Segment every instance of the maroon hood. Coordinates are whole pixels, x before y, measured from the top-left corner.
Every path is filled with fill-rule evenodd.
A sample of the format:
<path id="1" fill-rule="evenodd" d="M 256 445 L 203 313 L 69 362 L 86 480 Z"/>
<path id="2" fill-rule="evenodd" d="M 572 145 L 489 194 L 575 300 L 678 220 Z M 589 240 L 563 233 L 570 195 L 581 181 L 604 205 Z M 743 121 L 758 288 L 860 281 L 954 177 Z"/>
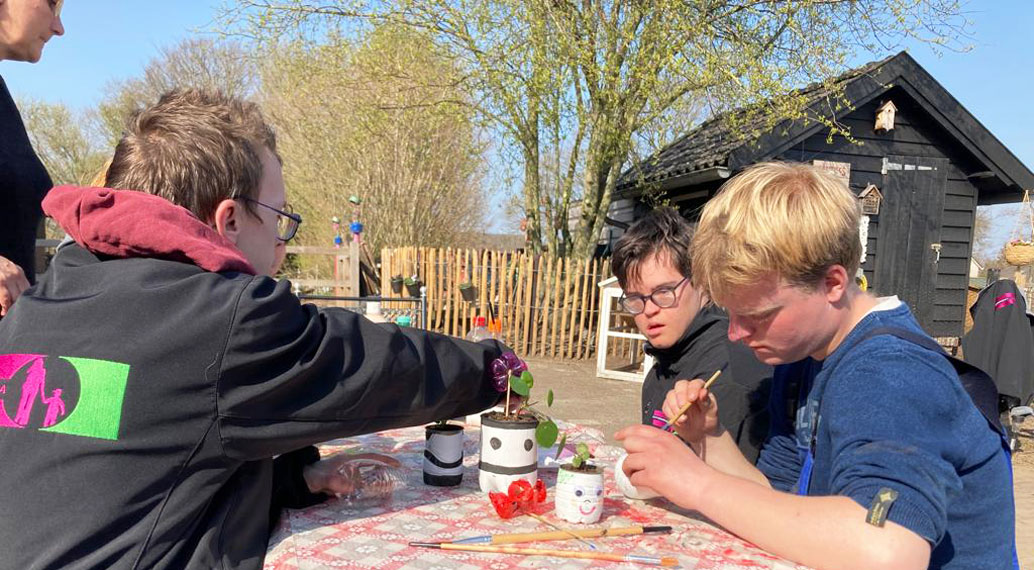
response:
<path id="1" fill-rule="evenodd" d="M 241 252 L 230 242 L 187 210 L 157 196 L 138 191 L 60 186 L 52 189 L 42 201 L 43 211 L 53 219 L 81 246 L 93 253 L 122 258 L 147 257 L 190 263 L 211 272 L 235 271 L 253 275 L 257 273 Z"/>

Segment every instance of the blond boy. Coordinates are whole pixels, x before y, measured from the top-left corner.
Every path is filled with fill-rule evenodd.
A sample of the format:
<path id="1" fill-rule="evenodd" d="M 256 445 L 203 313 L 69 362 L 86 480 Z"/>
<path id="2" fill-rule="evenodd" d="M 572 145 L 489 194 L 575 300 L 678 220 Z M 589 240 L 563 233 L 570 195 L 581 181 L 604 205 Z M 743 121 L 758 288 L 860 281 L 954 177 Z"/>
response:
<path id="1" fill-rule="evenodd" d="M 754 166 L 732 179 L 704 209 L 692 246 L 695 276 L 714 301 L 729 312 L 729 339 L 747 344 L 762 361 L 776 366 L 772 401 L 773 427 L 755 469 L 718 425 L 717 402 L 697 380 L 678 383 L 665 399 L 664 412 L 672 415 L 686 401 L 701 401 L 677 425 L 677 433 L 699 451 L 699 456 L 669 434 L 638 425 L 618 432 L 630 454 L 624 465 L 634 484 L 653 488 L 681 506 L 697 510 L 733 532 L 778 555 L 817 568 L 1006 568 L 1014 564 L 1014 515 L 1008 459 L 999 437 L 973 404 L 946 356 L 884 330 L 927 338 L 906 307 L 895 297 L 879 299 L 861 291 L 853 281 L 862 249 L 858 238 L 859 210 L 855 197 L 844 185 L 811 165 L 768 163 Z M 797 418 L 787 417 L 786 402 L 791 402 Z"/>

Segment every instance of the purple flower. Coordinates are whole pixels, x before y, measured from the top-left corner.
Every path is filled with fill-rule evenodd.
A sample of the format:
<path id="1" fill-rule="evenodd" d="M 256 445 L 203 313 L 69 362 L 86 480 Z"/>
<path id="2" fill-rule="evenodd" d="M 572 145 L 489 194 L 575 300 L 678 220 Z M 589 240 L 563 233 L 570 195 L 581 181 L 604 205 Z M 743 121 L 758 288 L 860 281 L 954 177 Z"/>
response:
<path id="1" fill-rule="evenodd" d="M 500 393 L 505 392 L 509 386 L 509 377 L 510 371 L 507 365 L 502 358 L 497 358 L 492 361 L 490 365 L 493 383 L 493 387 Z"/>

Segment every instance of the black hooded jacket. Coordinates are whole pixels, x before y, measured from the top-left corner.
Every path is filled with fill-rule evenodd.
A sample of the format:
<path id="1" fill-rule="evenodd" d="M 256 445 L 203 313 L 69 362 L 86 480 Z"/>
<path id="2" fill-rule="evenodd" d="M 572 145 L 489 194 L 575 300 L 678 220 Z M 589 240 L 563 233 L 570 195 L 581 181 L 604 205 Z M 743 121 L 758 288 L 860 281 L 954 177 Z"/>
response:
<path id="1" fill-rule="evenodd" d="M 67 204 L 65 215 L 86 218 L 106 209 L 114 222 L 95 229 L 132 253 L 121 257 L 95 253 L 86 224 L 77 234 L 90 249 L 77 244 L 63 245 L 39 283 L 24 294 L 0 323 L 0 479 L 0 569 L 106 569 L 261 568 L 267 545 L 273 457 L 324 440 L 419 424 L 481 411 L 499 401 L 485 370 L 502 349 L 496 342 L 472 343 L 437 334 L 372 322 L 353 312 L 301 304 L 287 282 L 236 271 L 207 270 L 186 260 L 170 260 L 174 234 L 144 243 L 126 244 L 133 225 L 146 235 L 159 234 L 163 226 L 149 212 L 158 198 L 136 192 L 118 193 L 115 201 L 101 191 L 98 204 Z M 211 257 L 227 244 L 194 242 Z M 181 234 L 207 235 L 197 219 Z M 172 229 L 184 225 L 185 210 L 177 209 Z"/>
<path id="2" fill-rule="evenodd" d="M 767 408 L 772 372 L 772 368 L 758 361 L 751 350 L 741 344 L 728 341 L 728 319 L 722 310 L 710 304 L 700 311 L 680 339 L 671 348 L 659 349 L 647 344 L 644 350 L 657 360 L 643 382 L 641 403 L 642 423 L 651 426 L 653 411 L 662 408 L 665 397 L 677 380 L 707 379 L 717 370 L 724 368 L 724 372 L 711 388 L 718 402 L 719 419 L 749 461 L 755 462 L 767 435 L 769 424 Z"/>
<path id="3" fill-rule="evenodd" d="M 1026 404 L 1034 394 L 1034 338 L 1031 315 L 1027 313 L 1026 301 L 1013 280 L 1000 279 L 982 290 L 970 311 L 973 318 L 973 327 L 961 340 L 964 360 L 987 372 L 994 380 L 1000 395 L 1013 399 L 1013 405 Z"/>

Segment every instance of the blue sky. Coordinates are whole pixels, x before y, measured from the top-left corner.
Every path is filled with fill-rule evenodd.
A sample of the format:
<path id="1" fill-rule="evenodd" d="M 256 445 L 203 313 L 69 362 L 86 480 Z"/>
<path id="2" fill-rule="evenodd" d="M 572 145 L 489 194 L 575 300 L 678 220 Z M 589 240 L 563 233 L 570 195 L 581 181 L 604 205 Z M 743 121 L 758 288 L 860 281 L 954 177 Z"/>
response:
<path id="1" fill-rule="evenodd" d="M 67 0 L 63 14 L 67 35 L 52 39 L 45 49 L 43 60 L 35 65 L 13 62 L 0 62 L 0 71 L 13 95 L 63 103 L 78 108 L 92 106 L 101 99 L 107 82 L 137 75 L 161 47 L 170 45 L 201 30 L 210 29 L 219 0 Z M 972 2 L 966 9 L 972 23 L 972 51 L 965 53 L 946 52 L 940 58 L 923 45 L 909 51 L 930 73 L 1029 167 L 1034 168 L 1034 109 L 1029 102 L 1034 99 L 1034 42 L 1034 5 L 1028 0 L 984 0 Z M 1006 233 L 1014 221 L 1002 221 Z"/>

